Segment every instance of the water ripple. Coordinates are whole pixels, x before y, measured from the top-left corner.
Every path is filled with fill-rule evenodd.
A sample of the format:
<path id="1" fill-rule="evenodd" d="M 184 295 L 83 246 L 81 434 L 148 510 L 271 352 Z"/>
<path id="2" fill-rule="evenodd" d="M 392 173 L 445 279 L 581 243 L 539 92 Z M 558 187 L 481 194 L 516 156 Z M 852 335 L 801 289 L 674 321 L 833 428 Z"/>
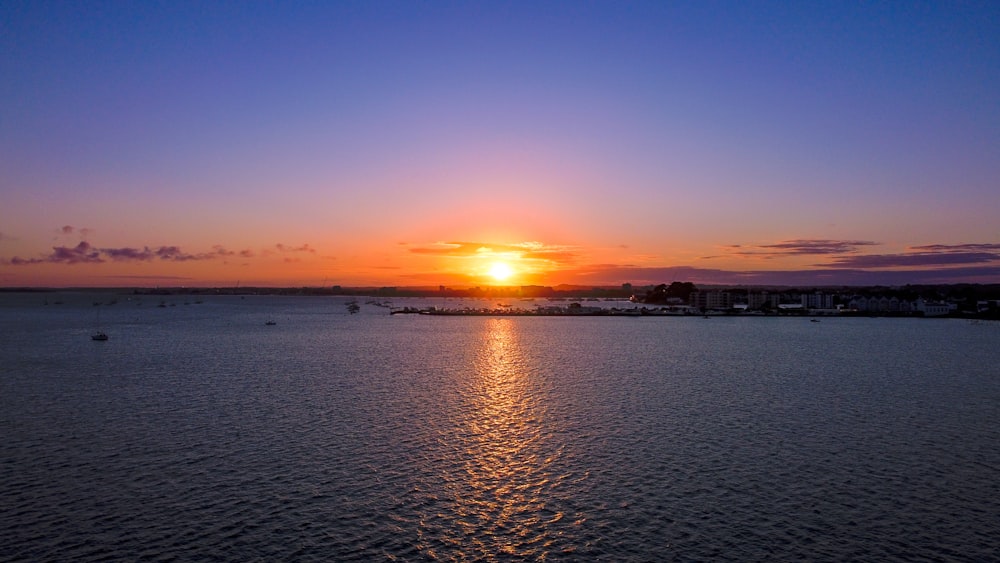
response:
<path id="1" fill-rule="evenodd" d="M 699 319 L 407 318 L 345 313 L 341 302 L 269 299 L 251 303 L 222 300 L 195 307 L 109 313 L 109 328 L 135 330 L 96 349 L 72 309 L 36 319 L 32 334 L 11 333 L 0 366 L 0 558 L 7 561 L 126 559 L 486 561 L 523 560 L 990 560 L 998 553 L 1000 498 L 1000 382 L 995 337 L 961 324 L 882 319 L 830 320 L 813 327 L 790 319 Z M 282 322 L 266 331 L 260 320 L 282 313 Z M 75 323 L 80 334 L 63 335 L 58 327 Z"/>

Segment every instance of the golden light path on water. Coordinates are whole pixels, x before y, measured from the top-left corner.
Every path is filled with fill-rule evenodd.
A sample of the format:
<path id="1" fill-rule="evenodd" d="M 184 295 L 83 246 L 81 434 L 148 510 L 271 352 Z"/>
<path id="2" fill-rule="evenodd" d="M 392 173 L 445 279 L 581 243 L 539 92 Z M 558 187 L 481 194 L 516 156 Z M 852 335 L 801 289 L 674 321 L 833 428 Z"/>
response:
<path id="1" fill-rule="evenodd" d="M 455 423 L 461 445 L 457 453 L 462 459 L 450 481 L 450 493 L 453 497 L 452 513 L 438 517 L 454 519 L 443 531 L 455 536 L 444 540 L 462 554 L 458 558 L 487 559 L 521 556 L 537 558 L 552 550 L 556 537 L 548 531 L 548 526 L 562 519 L 563 513 L 546 508 L 546 498 L 558 484 L 559 477 L 552 475 L 551 465 L 560 455 L 561 449 L 545 443 L 551 429 L 546 429 L 545 408 L 537 400 L 537 383 L 525 357 L 516 322 L 510 319 L 495 318 L 486 320 L 462 406 L 455 411 Z"/>

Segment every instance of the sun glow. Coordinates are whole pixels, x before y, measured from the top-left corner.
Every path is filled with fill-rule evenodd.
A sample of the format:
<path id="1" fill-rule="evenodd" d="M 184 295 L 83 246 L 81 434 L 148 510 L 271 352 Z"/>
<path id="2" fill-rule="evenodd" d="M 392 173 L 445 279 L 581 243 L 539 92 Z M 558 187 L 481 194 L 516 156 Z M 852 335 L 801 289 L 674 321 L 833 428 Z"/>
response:
<path id="1" fill-rule="evenodd" d="M 505 281 L 513 275 L 513 270 L 509 265 L 503 262 L 495 262 L 490 267 L 488 273 L 495 280 L 499 282 Z"/>

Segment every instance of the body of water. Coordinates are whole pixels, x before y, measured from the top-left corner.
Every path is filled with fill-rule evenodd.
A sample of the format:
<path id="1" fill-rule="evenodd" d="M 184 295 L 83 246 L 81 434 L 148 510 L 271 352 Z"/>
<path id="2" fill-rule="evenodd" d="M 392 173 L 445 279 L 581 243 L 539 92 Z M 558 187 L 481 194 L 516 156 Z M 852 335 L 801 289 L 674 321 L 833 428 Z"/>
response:
<path id="1" fill-rule="evenodd" d="M 136 297 L 66 293 L 0 295 L 0 560 L 16 561 L 117 559 L 495 561 L 509 560 L 624 561 L 703 560 L 996 560 L 1000 555 L 1000 327 L 943 319 L 796 318 L 680 317 L 440 317 L 397 315 L 363 301 L 360 314 L 348 314 L 345 298 L 248 296 L 182 297 Z M 105 343 L 88 337 L 99 328 L 111 335 Z M 405 304 L 441 306 L 441 300 L 410 300 Z"/>

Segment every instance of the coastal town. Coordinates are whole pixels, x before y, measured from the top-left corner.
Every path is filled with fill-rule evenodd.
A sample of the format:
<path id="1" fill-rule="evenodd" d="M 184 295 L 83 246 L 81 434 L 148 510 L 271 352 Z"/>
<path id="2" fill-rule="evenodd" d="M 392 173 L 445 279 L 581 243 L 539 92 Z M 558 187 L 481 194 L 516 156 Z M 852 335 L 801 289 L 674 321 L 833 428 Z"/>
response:
<path id="1" fill-rule="evenodd" d="M 693 282 L 675 282 L 668 284 L 637 286 L 627 283 L 617 287 L 597 287 L 593 288 L 529 286 L 456 289 L 440 286 L 436 291 L 399 288 L 380 288 L 366 293 L 381 297 L 438 297 L 529 300 L 535 302 L 532 307 L 510 306 L 502 303 L 486 307 L 465 309 L 438 308 L 428 314 L 583 315 L 737 315 L 770 316 L 774 315 L 954 317 L 1000 319 L 1000 285 L 963 284 L 890 287 L 784 288 L 743 287 L 697 287 Z M 334 287 L 335 292 L 350 293 L 351 290 Z"/>
<path id="2" fill-rule="evenodd" d="M 814 293 L 753 291 L 741 292 L 708 290 L 692 292 L 687 300 L 674 296 L 661 303 L 649 303 L 634 295 L 626 305 L 621 299 L 604 298 L 612 303 L 585 303 L 602 300 L 593 297 L 562 304 L 567 298 L 548 298 L 544 304 L 534 303 L 529 307 L 501 303 L 482 306 L 442 307 L 404 307 L 391 309 L 390 314 L 418 314 L 444 316 L 680 316 L 697 315 L 706 317 L 725 315 L 764 316 L 866 316 L 959 317 L 996 319 L 999 300 L 976 301 L 974 309 L 962 308 L 963 302 L 949 301 L 933 301 L 919 297 L 912 300 L 883 295 L 842 295 L 818 291 Z"/>

